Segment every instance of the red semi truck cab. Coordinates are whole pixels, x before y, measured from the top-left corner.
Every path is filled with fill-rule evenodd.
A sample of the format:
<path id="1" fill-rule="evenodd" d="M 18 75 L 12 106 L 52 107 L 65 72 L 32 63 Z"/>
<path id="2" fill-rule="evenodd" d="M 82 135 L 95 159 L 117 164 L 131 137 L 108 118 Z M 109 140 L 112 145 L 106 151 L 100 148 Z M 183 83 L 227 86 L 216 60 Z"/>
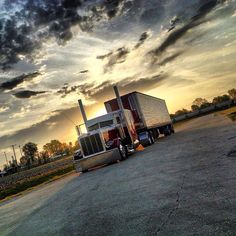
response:
<path id="1" fill-rule="evenodd" d="M 79 134 L 78 139 L 83 157 L 82 159 L 74 161 L 77 171 L 85 172 L 89 169 L 99 165 L 109 164 L 117 161 L 126 159 L 129 152 L 133 152 L 135 147 L 138 145 L 138 136 L 136 132 L 133 117 L 129 110 L 124 110 L 124 113 L 119 110 L 86 121 L 85 125 L 86 127 L 86 132 L 82 132 L 80 128 L 77 128 L 78 134 Z M 125 117 L 126 122 L 123 121 Z"/>

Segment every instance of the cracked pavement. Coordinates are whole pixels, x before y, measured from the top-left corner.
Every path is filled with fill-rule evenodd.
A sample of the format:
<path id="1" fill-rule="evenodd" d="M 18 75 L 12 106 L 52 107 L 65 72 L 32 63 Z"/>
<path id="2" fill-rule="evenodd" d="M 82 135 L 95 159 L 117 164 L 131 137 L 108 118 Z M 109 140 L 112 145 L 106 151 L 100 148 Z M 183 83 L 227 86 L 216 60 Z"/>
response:
<path id="1" fill-rule="evenodd" d="M 13 199 L 0 203 L 0 229 L 1 235 L 87 235 L 195 235 L 236 235 L 236 157 L 227 155 L 235 146 L 236 139 L 232 139 L 236 132 L 236 125 L 228 119 L 221 115 L 212 114 L 179 124 L 176 128 L 177 132 L 172 136 L 165 138 L 160 138 L 155 144 L 132 156 L 125 161 L 83 174 L 73 174 L 57 181 L 47 184 Z"/>

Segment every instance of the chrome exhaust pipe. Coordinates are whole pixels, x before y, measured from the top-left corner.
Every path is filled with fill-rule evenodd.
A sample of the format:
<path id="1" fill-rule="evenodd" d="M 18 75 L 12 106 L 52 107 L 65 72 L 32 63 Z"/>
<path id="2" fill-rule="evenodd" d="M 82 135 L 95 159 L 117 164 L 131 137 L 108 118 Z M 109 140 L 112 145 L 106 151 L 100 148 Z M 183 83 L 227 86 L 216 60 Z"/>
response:
<path id="1" fill-rule="evenodd" d="M 133 145 L 133 138 L 130 131 L 129 126 L 129 122 L 127 120 L 127 116 L 126 118 L 125 112 L 122 101 L 119 91 L 117 86 L 116 85 L 114 86 L 113 87 L 116 97 L 118 104 L 118 106 L 121 111 L 125 125 L 126 125 L 127 129 L 128 132 L 132 143 Z"/>
<path id="2" fill-rule="evenodd" d="M 115 93 L 118 104 L 118 106 L 122 113 L 124 114 L 124 109 L 120 94 L 117 86 L 114 86 L 113 88 Z"/>
<path id="3" fill-rule="evenodd" d="M 78 101 L 81 114 L 82 114 L 83 120 L 86 127 L 87 129 L 87 118 L 85 110 L 81 99 L 78 100 Z"/>

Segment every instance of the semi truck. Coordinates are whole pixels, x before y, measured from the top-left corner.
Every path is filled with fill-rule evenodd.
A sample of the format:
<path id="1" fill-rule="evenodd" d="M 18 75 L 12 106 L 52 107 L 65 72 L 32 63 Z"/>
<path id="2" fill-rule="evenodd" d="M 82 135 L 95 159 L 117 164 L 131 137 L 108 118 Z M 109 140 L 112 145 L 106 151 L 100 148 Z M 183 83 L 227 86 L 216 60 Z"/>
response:
<path id="1" fill-rule="evenodd" d="M 165 101 L 161 99 L 137 92 L 130 93 L 120 96 L 117 86 L 114 86 L 114 91 L 117 98 L 104 102 L 107 112 L 107 114 L 88 120 L 81 100 L 79 100 L 79 106 L 84 122 L 82 125 L 77 126 L 78 140 L 81 150 L 82 158 L 78 160 L 74 160 L 75 167 L 77 172 L 87 172 L 88 170 L 97 166 L 105 165 L 124 160 L 132 153 L 134 153 L 137 147 L 141 144 L 145 146 L 153 144 L 160 134 L 167 136 L 174 132 L 173 127 Z M 85 130 L 81 128 L 85 126 Z"/>
<path id="2" fill-rule="evenodd" d="M 146 145 L 151 145 L 158 138 L 161 133 L 166 136 L 170 135 L 175 132 L 173 126 L 165 101 L 162 99 L 158 98 L 141 93 L 136 91 L 122 96 L 121 98 L 124 109 L 130 110 L 134 119 L 135 129 L 138 135 L 138 138 L 141 144 Z M 119 106 L 117 100 L 118 99 L 112 99 L 104 103 L 108 113 L 110 112 L 119 110 Z"/>

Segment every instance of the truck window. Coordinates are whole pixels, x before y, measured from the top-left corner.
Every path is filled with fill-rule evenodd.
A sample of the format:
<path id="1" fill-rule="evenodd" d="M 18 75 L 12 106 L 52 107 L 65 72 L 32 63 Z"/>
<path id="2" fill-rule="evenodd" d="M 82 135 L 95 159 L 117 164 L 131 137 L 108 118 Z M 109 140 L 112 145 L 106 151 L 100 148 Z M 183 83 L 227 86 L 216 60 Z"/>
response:
<path id="1" fill-rule="evenodd" d="M 100 123 L 100 128 L 101 128 L 113 125 L 113 120 L 109 120 L 101 122 Z"/>
<path id="2" fill-rule="evenodd" d="M 89 127 L 88 126 L 88 131 L 91 131 L 99 129 L 99 127 L 98 123 L 93 125 Z"/>

